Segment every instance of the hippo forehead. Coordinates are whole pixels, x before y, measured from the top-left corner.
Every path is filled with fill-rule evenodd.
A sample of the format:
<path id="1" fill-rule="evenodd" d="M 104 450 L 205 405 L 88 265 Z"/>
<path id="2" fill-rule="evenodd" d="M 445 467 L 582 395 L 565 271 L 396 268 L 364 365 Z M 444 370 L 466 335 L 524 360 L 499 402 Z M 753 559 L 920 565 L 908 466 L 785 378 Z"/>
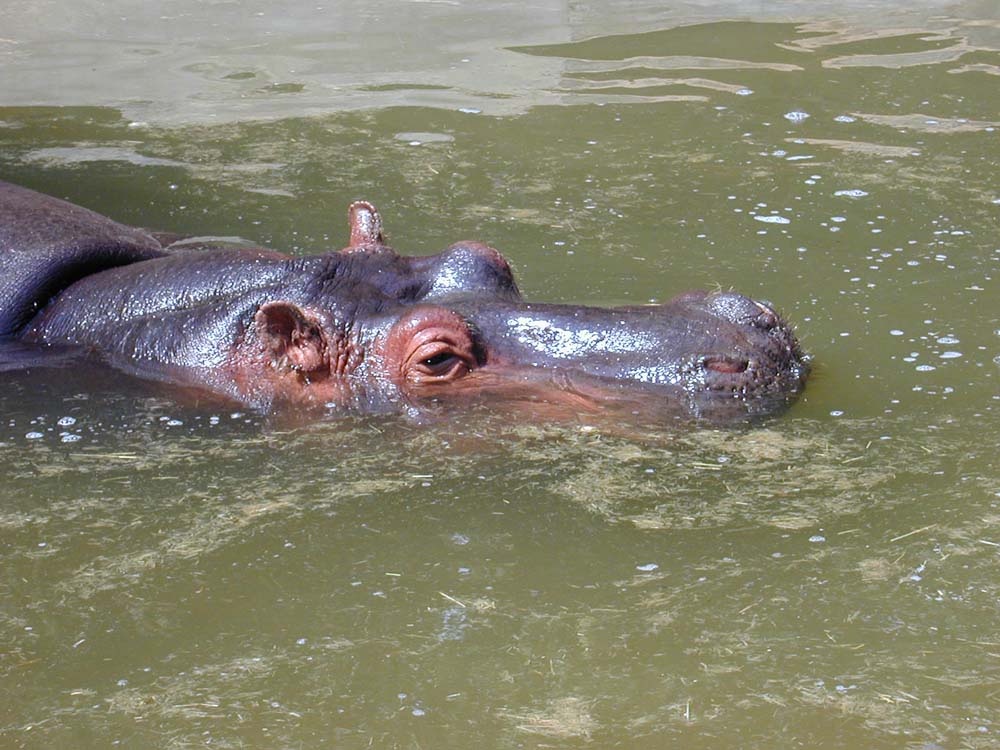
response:
<path id="1" fill-rule="evenodd" d="M 509 265 L 499 252 L 481 243 L 463 242 L 455 244 L 438 254 L 427 256 L 402 256 L 387 247 L 380 247 L 377 252 L 342 251 L 323 256 L 296 260 L 294 277 L 304 278 L 306 295 L 316 301 L 347 301 L 363 307 L 380 307 L 388 303 L 406 305 L 460 298 L 485 299 L 510 302 L 519 301 L 521 297 Z"/>

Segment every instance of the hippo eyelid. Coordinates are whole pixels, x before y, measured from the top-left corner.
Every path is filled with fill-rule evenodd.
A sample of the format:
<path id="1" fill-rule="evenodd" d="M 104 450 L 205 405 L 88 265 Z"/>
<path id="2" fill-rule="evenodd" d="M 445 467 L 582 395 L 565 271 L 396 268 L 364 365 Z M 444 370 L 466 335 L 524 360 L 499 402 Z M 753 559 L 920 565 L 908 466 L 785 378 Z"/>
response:
<path id="1" fill-rule="evenodd" d="M 438 350 L 430 352 L 418 352 L 410 370 L 408 377 L 413 383 L 424 383 L 450 381 L 463 377 L 474 368 L 472 363 L 458 351 L 449 344 L 438 342 L 424 345 L 426 347 L 432 347 Z"/>

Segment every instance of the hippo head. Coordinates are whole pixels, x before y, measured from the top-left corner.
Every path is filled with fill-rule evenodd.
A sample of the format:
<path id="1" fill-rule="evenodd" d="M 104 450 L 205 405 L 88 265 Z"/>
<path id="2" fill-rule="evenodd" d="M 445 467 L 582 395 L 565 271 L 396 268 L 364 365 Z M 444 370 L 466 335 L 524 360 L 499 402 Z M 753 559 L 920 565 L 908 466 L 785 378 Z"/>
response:
<path id="1" fill-rule="evenodd" d="M 240 400 L 359 404 L 369 409 L 383 404 L 417 406 L 431 401 L 475 396 L 575 408 L 611 402 L 625 403 L 635 410 L 660 410 L 698 416 L 755 414 L 772 411 L 802 389 L 809 366 L 791 329 L 769 305 L 732 292 L 688 292 L 664 304 L 606 308 L 524 302 L 507 262 L 497 250 L 479 243 L 461 242 L 434 256 L 404 257 L 385 246 L 378 212 L 370 203 L 358 202 L 349 207 L 350 245 L 340 252 L 293 261 L 296 283 L 284 285 L 284 298 L 259 298 L 228 360 Z"/>

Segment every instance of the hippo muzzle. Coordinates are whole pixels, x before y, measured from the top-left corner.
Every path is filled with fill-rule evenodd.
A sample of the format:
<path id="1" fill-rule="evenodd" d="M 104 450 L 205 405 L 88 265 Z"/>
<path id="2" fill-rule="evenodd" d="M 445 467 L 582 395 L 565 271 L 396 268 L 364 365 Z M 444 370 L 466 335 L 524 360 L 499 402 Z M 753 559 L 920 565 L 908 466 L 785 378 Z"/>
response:
<path id="1" fill-rule="evenodd" d="M 452 348 L 445 344 L 425 350 L 435 356 L 434 365 L 456 367 L 445 376 L 456 389 L 464 384 L 475 389 L 536 394 L 549 389 L 541 398 L 557 401 L 562 397 L 585 397 L 592 401 L 636 401 L 665 402 L 683 412 L 704 416 L 710 413 L 754 413 L 771 410 L 801 391 L 810 368 L 789 325 L 768 305 L 732 292 L 689 292 L 665 304 L 611 308 L 460 299 L 450 299 L 437 305 L 449 314 L 440 316 L 452 341 L 462 341 L 453 360 L 445 359 Z M 410 387 L 408 392 L 419 395 L 420 388 Z"/>

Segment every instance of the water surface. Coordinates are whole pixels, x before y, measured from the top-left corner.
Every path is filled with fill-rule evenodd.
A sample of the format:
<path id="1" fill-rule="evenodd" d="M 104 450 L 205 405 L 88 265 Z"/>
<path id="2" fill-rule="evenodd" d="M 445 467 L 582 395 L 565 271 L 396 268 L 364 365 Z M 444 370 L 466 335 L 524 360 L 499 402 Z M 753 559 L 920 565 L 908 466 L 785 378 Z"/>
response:
<path id="1" fill-rule="evenodd" d="M 588 414 L 548 424 L 479 407 L 426 420 L 335 415 L 302 426 L 64 363 L 0 377 L 0 738 L 4 747 L 742 747 L 989 748 L 1000 744 L 998 612 L 1000 377 L 998 110 L 1000 19 L 992 3 L 841 4 L 630 3 L 631 13 L 540 3 L 532 16 L 507 3 L 318 4 L 174 3 L 151 8 L 15 3 L 0 35 L 0 176 L 83 204 L 129 223 L 196 234 L 239 235 L 302 255 L 344 245 L 346 204 L 364 196 L 381 207 L 393 245 L 402 252 L 432 253 L 463 237 L 484 240 L 505 252 L 528 299 L 610 305 L 664 300 L 687 288 L 731 288 L 772 301 L 793 320 L 816 365 L 806 393 L 786 414 L 750 426 L 611 423 Z"/>

